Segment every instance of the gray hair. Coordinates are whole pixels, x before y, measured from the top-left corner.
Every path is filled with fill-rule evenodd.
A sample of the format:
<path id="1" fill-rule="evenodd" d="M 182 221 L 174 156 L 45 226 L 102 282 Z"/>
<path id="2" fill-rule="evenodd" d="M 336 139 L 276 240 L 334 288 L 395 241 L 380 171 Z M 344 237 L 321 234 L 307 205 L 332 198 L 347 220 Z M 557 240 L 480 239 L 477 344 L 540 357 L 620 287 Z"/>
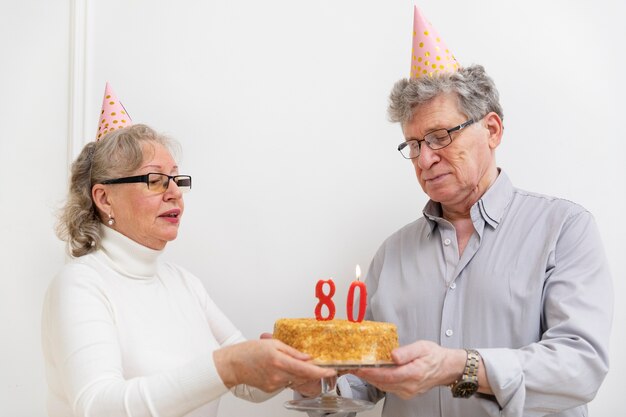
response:
<path id="1" fill-rule="evenodd" d="M 101 221 L 92 198 L 92 186 L 105 180 L 120 177 L 129 176 L 140 167 L 145 158 L 143 144 L 148 143 L 164 145 L 172 154 L 176 145 L 171 139 L 159 134 L 146 125 L 137 124 L 110 132 L 97 141 L 87 143 L 72 165 L 68 196 L 65 205 L 60 211 L 56 231 L 59 238 L 67 242 L 70 254 L 75 257 L 80 257 L 98 249 L 101 241 Z"/>
<path id="2" fill-rule="evenodd" d="M 427 102 L 440 94 L 453 93 L 458 98 L 458 109 L 469 118 L 479 120 L 487 114 L 492 111 L 498 114 L 500 118 L 504 118 L 502 108 L 499 102 L 499 94 L 493 81 L 486 73 L 483 67 L 479 65 L 473 65 L 451 73 L 441 73 L 435 77 L 424 76 L 414 79 L 402 79 L 395 84 L 390 94 L 388 111 L 389 119 L 393 122 L 399 122 L 403 125 L 411 120 L 415 108 Z"/>

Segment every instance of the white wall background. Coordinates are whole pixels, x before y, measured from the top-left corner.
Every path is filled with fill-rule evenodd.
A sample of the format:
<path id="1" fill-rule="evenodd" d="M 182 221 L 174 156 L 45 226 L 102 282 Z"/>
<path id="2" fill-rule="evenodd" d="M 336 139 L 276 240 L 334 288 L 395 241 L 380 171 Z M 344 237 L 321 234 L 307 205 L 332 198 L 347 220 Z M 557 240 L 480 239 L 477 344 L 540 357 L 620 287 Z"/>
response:
<path id="1" fill-rule="evenodd" d="M 383 238 L 420 215 L 425 199 L 409 166 L 394 149 L 402 139 L 399 128 L 386 121 L 387 94 L 395 80 L 408 75 L 413 1 L 366 2 L 354 0 L 183 1 L 129 0 L 90 1 L 0 0 L 0 185 L 0 416 L 45 417 L 45 383 L 39 342 L 40 308 L 48 282 L 65 260 L 64 247 L 53 235 L 54 211 L 64 199 L 69 158 L 94 135 L 105 81 L 110 81 L 136 123 L 146 123 L 177 138 L 183 146 L 182 172 L 194 176 L 194 190 L 187 198 L 187 209 L 179 239 L 168 247 L 167 256 L 199 275 L 214 298 L 249 339 L 271 329 L 275 318 L 313 315 L 316 279 L 333 277 L 339 287 L 334 301 L 344 300 L 357 263 L 365 268 Z M 623 251 L 626 173 L 625 88 L 622 76 L 626 53 L 625 5 L 622 0 L 572 0 L 510 2 L 483 0 L 464 2 L 424 0 L 419 4 L 462 64 L 482 63 L 498 84 L 505 111 L 505 136 L 497 160 L 518 187 L 573 199 L 593 212 L 601 229 L 615 281 L 616 308 L 612 344 L 612 368 L 590 411 L 593 416 L 624 416 L 623 379 L 626 372 L 626 317 Z M 220 416 L 297 416 L 281 406 L 290 396 L 286 393 L 259 406 L 225 396 Z M 379 415 L 380 406 L 362 416 Z"/>

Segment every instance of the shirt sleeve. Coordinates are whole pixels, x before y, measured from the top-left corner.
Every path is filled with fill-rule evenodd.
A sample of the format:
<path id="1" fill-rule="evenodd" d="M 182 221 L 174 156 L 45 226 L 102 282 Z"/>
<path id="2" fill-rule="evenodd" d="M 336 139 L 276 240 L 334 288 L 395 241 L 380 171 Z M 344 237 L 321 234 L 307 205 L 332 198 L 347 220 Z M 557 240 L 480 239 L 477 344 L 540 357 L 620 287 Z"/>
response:
<path id="1" fill-rule="evenodd" d="M 593 399 L 608 370 L 608 349 L 613 307 L 612 283 L 599 233 L 592 217 L 588 212 L 579 212 L 564 220 L 561 232 L 551 251 L 544 285 L 542 321 L 542 335 L 538 342 L 516 349 L 493 348 L 478 349 L 483 359 L 488 379 L 497 401 L 482 400 L 484 406 L 490 415 L 500 415 L 506 417 L 537 416 L 555 413 L 584 404 Z"/>
<path id="2" fill-rule="evenodd" d="M 385 397 L 385 393 L 372 385 L 352 374 L 346 374 L 338 378 L 337 385 L 339 392 L 342 397 L 364 400 L 374 403 L 374 404 Z"/>
<path id="3" fill-rule="evenodd" d="M 201 300 L 201 304 L 205 312 L 207 321 L 213 333 L 221 347 L 230 346 L 247 340 L 231 321 L 221 310 L 212 299 L 201 283 L 197 278 L 193 277 L 190 281 L 190 285 L 193 286 L 195 292 Z M 280 393 L 282 389 L 269 393 L 255 387 L 242 384 L 231 388 L 231 392 L 238 397 L 253 402 L 262 402 Z M 191 276 L 187 271 L 181 269 L 186 275 Z"/>
<path id="4" fill-rule="evenodd" d="M 106 288 L 96 271 L 85 265 L 71 264 L 52 282 L 47 294 L 43 312 L 43 333 L 44 353 L 54 369 L 49 371 L 51 386 L 54 394 L 67 399 L 74 416 L 114 416 L 150 417 L 156 415 L 163 417 L 183 415 L 217 398 L 228 391 L 222 382 L 210 357 L 204 356 L 189 359 L 186 365 L 169 371 L 143 377 L 125 379 L 116 328 L 115 317 Z"/>
<path id="5" fill-rule="evenodd" d="M 47 293 L 43 311 L 42 335 L 52 395 L 66 399 L 73 415 L 96 417 L 114 416 L 151 417 L 155 416 L 166 417 L 182 416 L 218 398 L 229 391 L 219 376 L 211 354 L 204 354 L 191 358 L 180 367 L 149 375 L 131 378 L 125 377 L 117 330 L 116 317 L 108 290 L 97 270 L 76 262 L 67 266 L 53 281 Z M 208 323 L 215 337 L 221 347 L 245 341 L 243 336 L 210 299 L 198 280 L 196 295 L 201 296 Z M 239 386 L 232 389 L 234 394 L 251 401 L 263 401 L 272 395 L 251 387 Z M 188 283 L 194 281 L 195 277 L 183 273 Z"/>

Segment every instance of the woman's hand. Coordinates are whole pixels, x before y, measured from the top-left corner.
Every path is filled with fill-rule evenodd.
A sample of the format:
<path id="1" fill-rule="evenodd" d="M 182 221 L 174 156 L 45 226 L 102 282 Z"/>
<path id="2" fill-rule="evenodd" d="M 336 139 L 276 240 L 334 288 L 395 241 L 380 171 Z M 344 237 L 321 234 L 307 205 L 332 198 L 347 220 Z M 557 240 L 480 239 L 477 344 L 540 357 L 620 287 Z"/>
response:
<path id="1" fill-rule="evenodd" d="M 321 384 L 320 379 L 314 379 L 307 381 L 302 382 L 296 381 L 291 381 L 293 382 L 287 386 L 305 397 L 314 397 L 318 396 L 321 392 Z M 260 335 L 260 339 L 272 339 L 273 335 L 270 333 L 263 333 Z"/>
<path id="2" fill-rule="evenodd" d="M 284 387 L 302 387 L 308 391 L 310 390 L 309 385 L 316 381 L 318 385 L 321 378 L 336 375 L 334 370 L 316 366 L 308 362 L 309 356 L 277 340 L 262 335 L 261 340 L 249 341 L 225 347 L 215 351 L 213 355 L 217 370 L 225 385 L 229 388 L 241 384 L 246 384 L 260 389 L 266 392 L 272 392 Z"/>

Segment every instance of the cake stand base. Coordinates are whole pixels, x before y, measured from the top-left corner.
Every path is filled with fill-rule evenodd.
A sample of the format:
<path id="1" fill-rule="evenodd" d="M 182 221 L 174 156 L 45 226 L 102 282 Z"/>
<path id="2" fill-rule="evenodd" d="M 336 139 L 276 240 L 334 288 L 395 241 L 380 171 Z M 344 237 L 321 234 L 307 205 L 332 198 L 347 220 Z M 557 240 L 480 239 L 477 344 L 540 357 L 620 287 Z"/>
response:
<path id="1" fill-rule="evenodd" d="M 368 401 L 346 398 L 334 395 L 324 395 L 313 398 L 307 398 L 289 401 L 283 405 L 288 409 L 300 411 L 319 412 L 321 415 L 327 413 L 352 412 L 358 412 L 368 410 L 374 407 L 374 404 Z"/>

